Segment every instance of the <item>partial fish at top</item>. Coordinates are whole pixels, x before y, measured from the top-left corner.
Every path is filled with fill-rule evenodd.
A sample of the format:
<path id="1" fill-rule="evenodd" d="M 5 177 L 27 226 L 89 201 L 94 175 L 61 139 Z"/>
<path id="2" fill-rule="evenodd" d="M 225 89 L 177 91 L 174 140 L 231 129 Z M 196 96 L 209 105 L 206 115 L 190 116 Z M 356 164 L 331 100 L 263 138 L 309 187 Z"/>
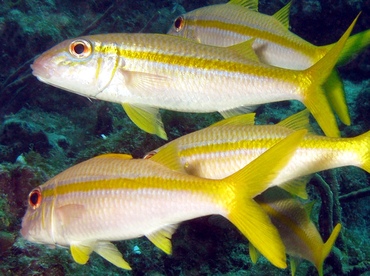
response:
<path id="1" fill-rule="evenodd" d="M 330 136 L 340 136 L 336 120 L 321 86 L 330 74 L 357 19 L 357 17 L 336 45 L 319 61 L 311 67 L 302 71 L 279 68 L 259 62 L 251 46 L 252 40 L 225 48 L 201 44 L 179 37 L 157 34 L 112 34 L 88 36 L 64 41 L 41 55 L 32 65 L 33 73 L 39 80 L 49 84 L 84 96 L 123 104 L 124 109 L 133 122 L 146 131 L 167 139 L 159 113 L 160 108 L 184 112 L 220 112 L 225 118 L 245 112 L 248 107 L 252 105 L 288 100 L 298 100 L 305 104 L 326 134 Z"/>
<path id="2" fill-rule="evenodd" d="M 290 3 L 272 16 L 257 12 L 258 0 L 232 0 L 225 4 L 211 5 L 191 11 L 176 18 L 168 34 L 185 37 L 205 44 L 224 47 L 240 43 L 249 39 L 255 38 L 252 46 L 261 62 L 272 65 L 289 69 L 304 70 L 318 62 L 334 45 L 315 46 L 288 30 L 289 24 L 289 13 Z M 324 84 L 324 88 L 335 111 L 343 123 L 350 125 L 350 119 L 343 89 L 343 85 L 335 69 Z M 341 65 L 349 61 L 356 54 L 368 47 L 370 43 L 370 29 L 350 37 L 347 41 L 336 65 Z"/>

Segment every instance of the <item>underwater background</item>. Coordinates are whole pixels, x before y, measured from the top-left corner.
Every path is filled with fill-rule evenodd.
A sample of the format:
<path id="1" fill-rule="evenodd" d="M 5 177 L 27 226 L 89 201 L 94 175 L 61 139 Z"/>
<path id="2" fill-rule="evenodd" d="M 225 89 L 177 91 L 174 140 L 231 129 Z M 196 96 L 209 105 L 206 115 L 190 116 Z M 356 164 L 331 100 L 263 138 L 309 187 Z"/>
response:
<path id="1" fill-rule="evenodd" d="M 87 34 L 122 32 L 149 32 L 166 33 L 177 16 L 193 9 L 227 1 L 153 1 L 137 0 L 133 1 L 5 0 L 0 2 L 0 117 L 1 121 L 0 134 L 0 275 L 201 275 L 290 275 L 290 269 L 277 269 L 262 257 L 254 266 L 249 258 L 247 241 L 230 222 L 220 217 L 213 216 L 184 222 L 173 236 L 173 254 L 168 256 L 144 238 L 115 243 L 133 268 L 131 272 L 124 271 L 107 262 L 96 254 L 92 254 L 89 263 L 83 266 L 74 262 L 68 250 L 62 248 L 50 249 L 46 246 L 26 242 L 20 235 L 21 220 L 26 210 L 28 192 L 70 166 L 97 155 L 110 152 L 131 154 L 138 158 L 166 143 L 159 138 L 141 131 L 127 117 L 120 105 L 86 98 L 51 87 L 38 81 L 31 73 L 30 65 L 35 57 L 65 39 Z M 325 260 L 324 275 L 370 275 L 370 175 L 360 168 L 344 167 L 320 173 L 323 182 L 312 181 L 308 186 L 309 198 L 315 202 L 312 218 L 318 227 L 324 242 L 329 237 L 333 225 L 341 221 L 343 227 L 330 256 Z M 358 12 L 363 11 L 352 33 L 370 29 L 370 0 L 298 0 L 292 2 L 290 19 L 291 31 L 317 46 L 336 42 L 348 27 Z M 353 137 L 370 130 L 370 49 L 367 49 L 347 65 L 338 69 L 343 80 L 352 122 L 351 126 L 340 125 L 342 137 Z M 189 114 L 167 111 L 161 111 L 162 117 L 170 140 L 205 127 L 222 118 L 219 114 Z M 259 124 L 276 123 L 302 109 L 303 105 L 296 102 L 282 102 L 260 106 L 256 111 L 256 119 Z M 259 11 L 271 15 L 284 6 L 288 1 L 276 0 L 260 0 Z M 307 261 L 302 261 L 295 275 L 317 275 L 315 267 Z M 321 132 L 314 121 L 315 131 Z"/>

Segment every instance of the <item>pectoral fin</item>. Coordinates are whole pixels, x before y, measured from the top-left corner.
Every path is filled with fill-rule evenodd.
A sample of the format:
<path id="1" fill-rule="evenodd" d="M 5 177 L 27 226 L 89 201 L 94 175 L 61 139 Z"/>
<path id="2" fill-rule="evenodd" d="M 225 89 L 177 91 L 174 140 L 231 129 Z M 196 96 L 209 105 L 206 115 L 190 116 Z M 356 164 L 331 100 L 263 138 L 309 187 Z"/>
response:
<path id="1" fill-rule="evenodd" d="M 94 247 L 94 251 L 105 259 L 118 267 L 128 270 L 132 270 L 129 264 L 122 258 L 122 255 L 118 250 L 115 245 L 114 246 L 111 242 L 105 241 L 98 241 Z"/>
<path id="2" fill-rule="evenodd" d="M 69 204 L 56 208 L 55 212 L 58 220 L 63 227 L 68 227 L 69 224 L 72 223 L 77 220 L 82 216 L 85 211 L 85 209 L 84 205 L 80 204 Z"/>
<path id="3" fill-rule="evenodd" d="M 163 123 L 158 108 L 141 105 L 131 105 L 127 103 L 122 104 L 125 111 L 131 120 L 141 129 L 151 134 L 154 134 L 165 140 L 168 140 L 166 133 L 164 129 Z"/>

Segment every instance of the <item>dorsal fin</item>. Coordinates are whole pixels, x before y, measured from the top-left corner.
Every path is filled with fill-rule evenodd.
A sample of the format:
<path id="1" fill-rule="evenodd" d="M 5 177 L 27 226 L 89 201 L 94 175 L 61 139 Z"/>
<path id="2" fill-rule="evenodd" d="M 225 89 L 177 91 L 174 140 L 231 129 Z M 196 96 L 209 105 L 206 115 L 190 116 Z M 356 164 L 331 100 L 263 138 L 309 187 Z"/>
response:
<path id="1" fill-rule="evenodd" d="M 308 109 L 304 109 L 304 110 L 290 116 L 277 124 L 277 125 L 282 126 L 288 128 L 292 130 L 296 130 L 305 129 L 309 131 L 309 133 L 313 133 L 313 131 L 309 123 L 309 114 L 310 114 Z"/>
<path id="2" fill-rule="evenodd" d="M 210 127 L 219 126 L 237 126 L 254 125 L 255 121 L 255 113 L 250 113 L 248 114 L 244 114 L 228 118 L 217 122 L 211 125 Z"/>
<path id="3" fill-rule="evenodd" d="M 228 3 L 242 6 L 243 7 L 250 9 L 250 10 L 258 12 L 258 0 L 230 0 Z"/>
<path id="4" fill-rule="evenodd" d="M 131 155 L 127 154 L 108 153 L 104 154 L 102 154 L 95 157 L 93 158 L 110 158 L 125 159 L 123 160 L 128 159 L 132 159 L 133 157 Z"/>
<path id="5" fill-rule="evenodd" d="M 252 46 L 253 42 L 254 44 L 255 39 L 254 38 L 228 47 L 227 48 L 235 53 L 242 58 L 244 58 L 255 61 L 260 63 L 260 61 Z"/>
<path id="6" fill-rule="evenodd" d="M 283 8 L 282 8 L 273 15 L 274 19 L 275 18 L 285 26 L 287 30 L 289 27 L 289 15 L 291 4 L 292 4 L 290 0 Z"/>
<path id="7" fill-rule="evenodd" d="M 185 168 L 182 165 L 180 161 L 176 140 L 172 142 L 171 142 L 160 148 L 160 150 L 155 154 L 151 157 L 148 159 L 161 164 L 173 170 L 178 171 L 185 172 Z"/>

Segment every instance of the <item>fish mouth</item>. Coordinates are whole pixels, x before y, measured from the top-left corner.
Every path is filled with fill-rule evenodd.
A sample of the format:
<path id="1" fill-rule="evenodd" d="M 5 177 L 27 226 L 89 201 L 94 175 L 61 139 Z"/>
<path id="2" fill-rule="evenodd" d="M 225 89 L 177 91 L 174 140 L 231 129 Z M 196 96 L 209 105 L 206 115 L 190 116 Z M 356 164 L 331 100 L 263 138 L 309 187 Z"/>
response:
<path id="1" fill-rule="evenodd" d="M 35 77 L 45 79 L 49 79 L 51 76 L 50 69 L 43 65 L 42 60 L 41 61 L 39 57 L 38 59 L 36 59 L 34 63 L 30 65 L 31 69 L 32 69 L 32 73 Z"/>

